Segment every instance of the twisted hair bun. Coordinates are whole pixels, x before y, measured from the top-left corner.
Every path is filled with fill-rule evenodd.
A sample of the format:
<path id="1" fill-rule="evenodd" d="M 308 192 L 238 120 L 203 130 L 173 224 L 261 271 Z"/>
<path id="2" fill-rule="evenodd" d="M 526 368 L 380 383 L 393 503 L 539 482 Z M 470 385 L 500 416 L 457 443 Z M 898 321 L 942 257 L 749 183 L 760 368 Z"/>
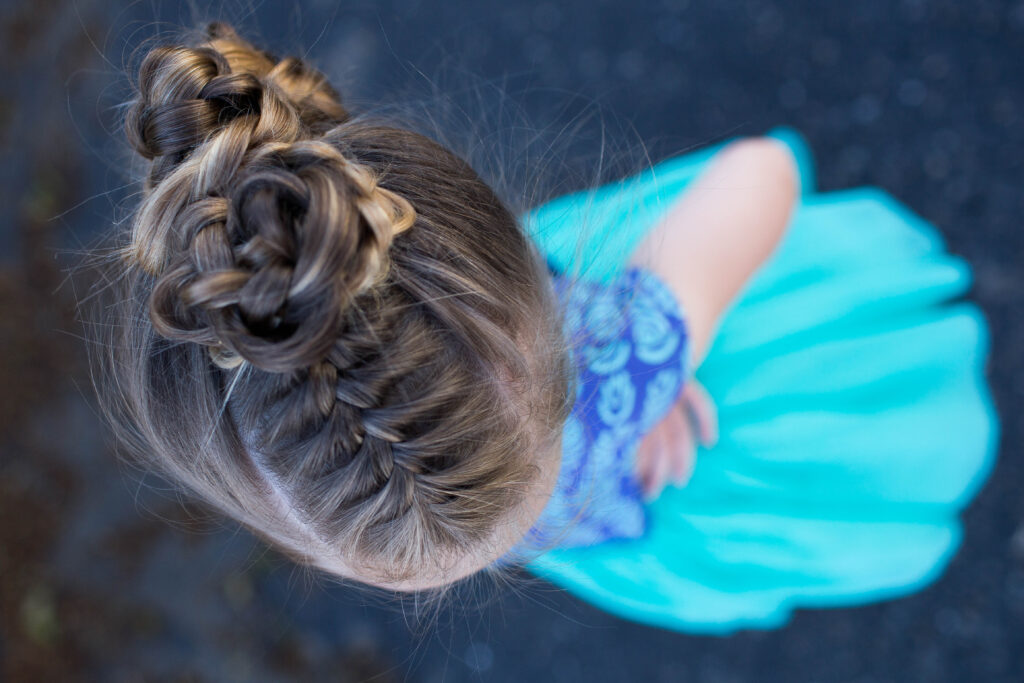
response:
<path id="1" fill-rule="evenodd" d="M 152 166 L 124 251 L 131 266 L 117 281 L 121 296 L 104 312 L 106 408 L 134 451 L 168 476 L 301 560 L 336 572 L 341 565 L 392 583 L 413 576 L 452 577 L 452 559 L 496 552 L 536 482 L 558 459 L 551 449 L 574 398 L 570 359 L 546 267 L 511 211 L 463 159 L 425 135 L 368 116 L 350 117 L 322 75 L 294 59 L 277 60 L 243 41 L 228 28 L 214 24 L 199 43 L 155 48 L 145 57 L 127 121 L 128 138 Z"/>
<path id="2" fill-rule="evenodd" d="M 219 366 L 232 368 L 245 360 L 266 371 L 285 372 L 314 365 L 325 357 L 338 336 L 344 315 L 358 295 L 386 277 L 391 238 L 414 224 L 416 214 L 407 200 L 379 186 L 373 172 L 321 139 L 324 133 L 348 119 L 348 114 L 323 75 L 293 58 L 278 60 L 248 44 L 222 23 L 209 26 L 206 42 L 195 47 L 155 47 L 141 64 L 137 96 L 125 121 L 128 138 L 139 153 L 152 162 L 147 184 L 148 192 L 135 220 L 128 257 L 156 279 L 149 311 L 155 328 L 165 337 L 207 345 Z"/>

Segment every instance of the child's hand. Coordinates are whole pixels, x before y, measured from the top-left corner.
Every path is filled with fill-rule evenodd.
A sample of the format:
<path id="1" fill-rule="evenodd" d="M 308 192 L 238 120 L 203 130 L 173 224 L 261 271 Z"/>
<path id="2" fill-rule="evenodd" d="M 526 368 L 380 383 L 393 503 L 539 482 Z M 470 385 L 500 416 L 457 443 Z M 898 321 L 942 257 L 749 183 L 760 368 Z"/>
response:
<path id="1" fill-rule="evenodd" d="M 702 446 L 710 447 L 717 441 L 718 435 L 716 409 L 710 397 L 702 386 L 691 377 L 684 386 L 680 399 L 641 442 L 638 448 L 636 465 L 638 479 L 641 483 L 646 501 L 652 500 L 658 496 L 669 481 L 675 486 L 684 486 L 690 477 L 695 463 L 695 428 Z"/>

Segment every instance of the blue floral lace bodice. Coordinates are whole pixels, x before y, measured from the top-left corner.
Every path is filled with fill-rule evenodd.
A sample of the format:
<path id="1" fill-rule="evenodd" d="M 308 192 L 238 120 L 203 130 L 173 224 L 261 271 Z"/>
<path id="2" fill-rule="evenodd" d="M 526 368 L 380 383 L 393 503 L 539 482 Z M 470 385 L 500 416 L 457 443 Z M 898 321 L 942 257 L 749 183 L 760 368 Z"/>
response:
<path id="1" fill-rule="evenodd" d="M 689 369 L 687 326 L 679 303 L 664 283 L 647 270 L 632 267 L 610 283 L 601 284 L 554 275 L 555 288 L 565 311 L 565 328 L 572 347 L 577 373 L 577 391 L 574 406 L 563 430 L 561 467 L 554 492 L 536 524 L 506 558 L 527 557 L 543 549 L 587 546 L 617 538 L 634 538 L 644 535 L 645 517 L 641 486 L 635 475 L 635 457 L 641 438 L 657 424 L 678 398 Z"/>

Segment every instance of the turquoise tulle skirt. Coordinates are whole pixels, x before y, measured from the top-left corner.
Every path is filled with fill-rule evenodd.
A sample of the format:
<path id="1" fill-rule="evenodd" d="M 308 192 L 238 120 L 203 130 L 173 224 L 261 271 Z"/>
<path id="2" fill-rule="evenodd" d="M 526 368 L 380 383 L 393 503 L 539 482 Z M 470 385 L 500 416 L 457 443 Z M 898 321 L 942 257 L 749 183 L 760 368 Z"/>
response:
<path id="1" fill-rule="evenodd" d="M 527 565 L 531 571 L 589 602 L 623 617 L 681 631 L 712 633 L 780 626 L 797 607 L 849 606 L 915 592 L 939 576 L 962 541 L 958 513 L 977 492 L 992 467 L 999 426 L 985 378 L 988 343 L 986 322 L 977 306 L 959 299 L 971 284 L 969 266 L 947 252 L 937 231 L 885 192 L 869 187 L 816 194 L 811 160 L 805 140 L 788 128 L 769 133 L 791 147 L 801 170 L 802 196 L 781 246 L 759 270 L 724 317 L 709 352 L 696 374 L 714 399 L 719 412 L 720 440 L 712 449 L 698 449 L 695 471 L 686 488 L 669 488 L 649 506 L 649 531 L 641 540 L 607 542 L 587 549 L 552 549 Z M 612 275 L 716 151 L 716 147 L 670 159 L 624 181 L 553 200 L 524 216 L 524 223 L 555 267 L 603 280 Z"/>

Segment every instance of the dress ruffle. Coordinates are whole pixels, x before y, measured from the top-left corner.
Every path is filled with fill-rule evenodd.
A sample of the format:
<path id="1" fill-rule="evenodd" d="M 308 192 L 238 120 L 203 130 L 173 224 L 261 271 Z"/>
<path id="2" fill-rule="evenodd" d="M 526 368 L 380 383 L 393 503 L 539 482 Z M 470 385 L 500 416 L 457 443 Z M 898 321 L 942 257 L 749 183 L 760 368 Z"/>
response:
<path id="1" fill-rule="evenodd" d="M 699 448 L 694 476 L 684 489 L 669 488 L 647 508 L 648 531 L 641 539 L 609 541 L 590 548 L 556 548 L 531 561 L 528 569 L 584 599 L 626 618 L 681 631 L 725 633 L 742 628 L 770 628 L 784 623 L 794 608 L 851 605 L 912 593 L 937 578 L 957 549 L 962 535 L 958 514 L 982 485 L 993 464 L 999 429 L 985 374 L 989 343 L 987 325 L 978 307 L 961 299 L 970 286 L 970 270 L 964 261 L 947 253 L 937 230 L 883 191 L 872 187 L 816 194 L 808 146 L 795 131 L 780 128 L 770 134 L 788 144 L 799 162 L 803 194 L 783 241 L 725 315 L 697 376 L 719 407 L 720 440 L 712 449 Z M 717 147 L 671 159 L 621 182 L 556 199 L 523 216 L 524 223 L 554 267 L 600 281 L 621 272 L 625 259 L 714 154 Z"/>

